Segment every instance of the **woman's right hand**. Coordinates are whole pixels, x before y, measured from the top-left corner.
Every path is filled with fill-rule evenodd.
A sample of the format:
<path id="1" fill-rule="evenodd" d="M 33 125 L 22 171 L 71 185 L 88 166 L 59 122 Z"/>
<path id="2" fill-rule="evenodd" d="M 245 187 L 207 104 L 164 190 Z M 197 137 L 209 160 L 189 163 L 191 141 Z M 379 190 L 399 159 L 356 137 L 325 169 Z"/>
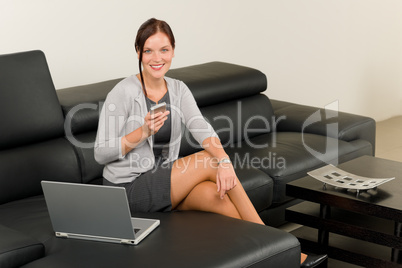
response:
<path id="1" fill-rule="evenodd" d="M 164 111 L 166 112 L 159 112 L 155 114 L 150 115 L 152 113 L 148 112 L 144 119 L 146 121 L 145 122 L 142 127 L 143 131 L 144 134 L 148 137 L 157 133 L 167 119 L 167 115 L 168 116 L 170 112 L 168 111 Z"/>

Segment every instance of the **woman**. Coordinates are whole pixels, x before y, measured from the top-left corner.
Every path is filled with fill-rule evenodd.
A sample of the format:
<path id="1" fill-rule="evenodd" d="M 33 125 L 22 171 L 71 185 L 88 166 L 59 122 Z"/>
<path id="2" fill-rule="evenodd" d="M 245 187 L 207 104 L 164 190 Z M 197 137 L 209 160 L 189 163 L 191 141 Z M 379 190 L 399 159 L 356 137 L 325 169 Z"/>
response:
<path id="1" fill-rule="evenodd" d="M 260 224 L 264 224 L 249 199 L 237 177 L 228 156 L 225 152 L 217 135 L 209 124 L 204 120 L 188 87 L 182 82 L 164 76 L 170 67 L 174 56 L 175 42 L 174 36 L 167 22 L 151 19 L 143 24 L 138 31 L 135 46 L 139 61 L 139 74 L 127 78 L 120 82 L 108 95 L 101 112 L 95 148 L 95 157 L 98 162 L 105 165 L 104 172 L 104 184 L 122 186 L 126 188 L 131 212 L 146 212 L 180 210 L 198 210 L 216 213 Z M 182 121 L 202 147 L 203 151 L 178 159 L 181 135 L 181 125 Z M 154 114 L 149 113 L 150 107 L 161 102 L 167 102 L 167 111 Z"/>

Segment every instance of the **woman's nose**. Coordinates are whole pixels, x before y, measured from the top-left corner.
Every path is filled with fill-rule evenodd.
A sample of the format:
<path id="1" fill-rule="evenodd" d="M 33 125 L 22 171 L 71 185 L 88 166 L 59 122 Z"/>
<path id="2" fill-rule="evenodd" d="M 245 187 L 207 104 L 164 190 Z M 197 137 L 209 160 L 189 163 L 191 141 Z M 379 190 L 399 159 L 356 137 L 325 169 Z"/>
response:
<path id="1" fill-rule="evenodd" d="M 161 59 L 161 54 L 159 52 L 155 52 L 153 55 L 153 60 L 156 61 L 160 61 Z"/>

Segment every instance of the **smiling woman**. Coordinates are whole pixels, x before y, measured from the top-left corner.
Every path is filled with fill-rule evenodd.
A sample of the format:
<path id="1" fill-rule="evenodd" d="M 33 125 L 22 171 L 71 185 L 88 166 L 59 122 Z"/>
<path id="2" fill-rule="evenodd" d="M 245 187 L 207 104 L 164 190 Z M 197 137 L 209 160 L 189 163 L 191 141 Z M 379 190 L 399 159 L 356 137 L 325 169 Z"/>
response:
<path id="1" fill-rule="evenodd" d="M 232 164 L 212 126 L 204 119 L 191 92 L 183 82 L 164 76 L 170 67 L 174 56 L 175 40 L 168 23 L 153 18 L 142 24 L 138 31 L 135 46 L 139 61 L 139 74 L 124 79 L 108 94 L 100 118 L 97 139 L 95 145 L 95 159 L 105 165 L 104 172 L 105 184 L 120 185 L 126 187 L 132 211 L 142 211 L 199 210 L 213 212 L 262 224 L 263 223 L 237 178 Z M 181 136 L 181 127 L 182 121 L 205 150 L 183 158 L 178 159 Z M 149 112 L 152 106 L 159 102 L 166 102 L 166 111 L 153 114 Z M 116 109 L 107 109 L 112 105 Z"/>
<path id="2" fill-rule="evenodd" d="M 95 159 L 100 163 L 105 165 L 103 174 L 105 185 L 114 185 L 126 187 L 131 212 L 149 212 L 179 210 L 197 210 L 215 213 L 264 225 L 236 175 L 232 164 L 212 126 L 204 119 L 189 88 L 181 81 L 165 77 L 174 56 L 175 43 L 173 34 L 167 22 L 151 19 L 143 24 L 138 31 L 135 46 L 139 61 L 139 74 L 128 77 L 115 86 L 106 98 L 100 117 L 95 147 Z M 182 122 L 193 136 L 205 150 L 178 159 L 180 146 Z M 165 112 L 150 113 L 151 107 L 159 102 L 167 103 Z M 307 256 L 302 254 L 303 267 L 311 267 L 324 259 L 325 256 L 304 262 Z"/>

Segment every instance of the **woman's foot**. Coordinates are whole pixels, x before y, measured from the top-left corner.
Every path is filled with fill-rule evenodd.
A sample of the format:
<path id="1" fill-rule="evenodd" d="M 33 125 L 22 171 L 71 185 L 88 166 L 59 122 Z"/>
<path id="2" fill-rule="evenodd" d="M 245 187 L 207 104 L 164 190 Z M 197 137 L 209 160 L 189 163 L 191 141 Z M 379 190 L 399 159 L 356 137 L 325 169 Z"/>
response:
<path id="1" fill-rule="evenodd" d="M 306 259 L 303 262 L 300 267 L 315 267 L 325 261 L 325 260 L 329 257 L 325 254 L 321 255 L 308 255 Z"/>

